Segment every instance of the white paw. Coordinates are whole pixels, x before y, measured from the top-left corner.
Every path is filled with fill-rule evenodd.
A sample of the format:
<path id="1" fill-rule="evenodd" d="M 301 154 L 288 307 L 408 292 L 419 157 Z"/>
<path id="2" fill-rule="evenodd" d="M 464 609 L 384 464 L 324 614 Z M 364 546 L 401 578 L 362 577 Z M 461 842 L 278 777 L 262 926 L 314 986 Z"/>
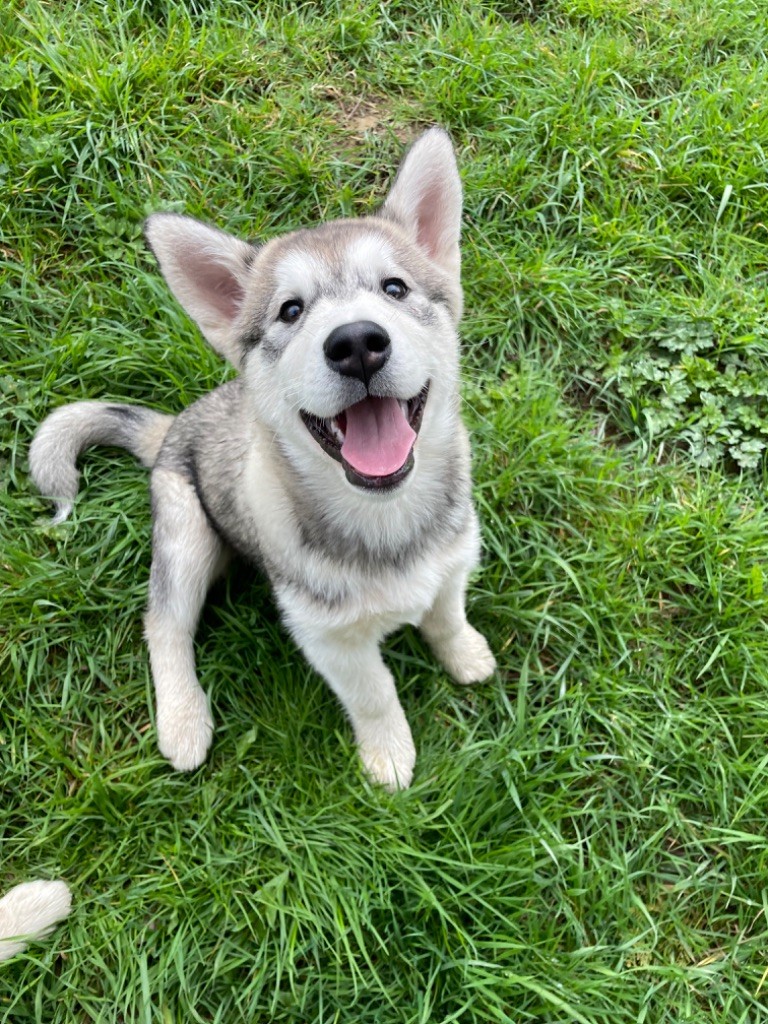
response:
<path id="1" fill-rule="evenodd" d="M 25 948 L 26 942 L 16 937 L 41 938 L 47 935 L 55 925 L 69 914 L 71 907 L 71 893 L 63 881 L 34 881 L 20 884 L 10 890 L 0 901 L 0 960 L 6 959 Z"/>
<path id="2" fill-rule="evenodd" d="M 479 682 L 488 678 L 496 669 L 496 661 L 484 636 L 467 623 L 459 633 L 434 645 L 436 655 L 454 680 L 463 684 Z"/>
<path id="3" fill-rule="evenodd" d="M 177 771 L 192 771 L 204 763 L 211 745 L 213 730 L 213 722 L 207 698 L 201 687 L 189 693 L 183 701 L 177 698 L 172 701 L 167 699 L 158 704 L 157 715 L 158 744 L 160 751 Z"/>
<path id="4" fill-rule="evenodd" d="M 372 782 L 382 785 L 391 792 L 408 788 L 412 780 L 416 757 L 416 751 L 409 727 L 403 715 L 402 721 L 393 728 L 391 723 L 382 724 L 377 728 L 367 727 L 363 730 L 358 730 L 358 749 L 365 770 Z"/>

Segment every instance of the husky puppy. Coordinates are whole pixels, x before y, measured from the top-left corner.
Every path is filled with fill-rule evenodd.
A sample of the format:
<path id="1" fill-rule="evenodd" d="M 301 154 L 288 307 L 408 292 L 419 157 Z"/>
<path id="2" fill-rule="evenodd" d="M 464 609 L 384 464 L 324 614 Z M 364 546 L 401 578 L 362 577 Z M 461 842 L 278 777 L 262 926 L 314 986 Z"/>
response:
<path id="1" fill-rule="evenodd" d="M 450 139 L 435 127 L 423 134 L 409 150 L 382 207 L 375 216 L 334 221 L 253 245 L 185 216 L 159 213 L 149 217 L 145 234 L 171 290 L 214 348 L 237 368 L 240 374 L 173 418 L 141 407 L 85 401 L 56 410 L 40 425 L 30 450 L 31 474 L 38 488 L 57 503 L 56 522 L 67 518 L 77 491 L 76 458 L 89 445 L 125 446 L 152 469 L 153 549 L 146 628 L 157 706 L 159 749 L 178 770 L 192 770 L 205 761 L 214 726 L 207 698 L 196 677 L 192 640 L 208 588 L 233 551 L 267 572 L 288 631 L 337 696 L 350 719 L 363 765 L 372 779 L 391 789 L 410 785 L 415 761 L 413 738 L 379 647 L 383 637 L 407 622 L 419 626 L 441 664 L 460 683 L 480 681 L 496 667 L 486 640 L 467 622 L 464 605 L 468 576 L 479 560 L 479 531 L 471 494 L 469 442 L 459 414 L 458 322 L 461 314 L 460 256 L 461 184 Z"/>
<path id="2" fill-rule="evenodd" d="M 63 881 L 33 881 L 16 885 L 0 899 L 0 961 L 5 960 L 24 950 L 29 940 L 43 938 L 51 932 L 56 924 L 68 916 L 71 908 L 71 895 L 68 887 Z"/>

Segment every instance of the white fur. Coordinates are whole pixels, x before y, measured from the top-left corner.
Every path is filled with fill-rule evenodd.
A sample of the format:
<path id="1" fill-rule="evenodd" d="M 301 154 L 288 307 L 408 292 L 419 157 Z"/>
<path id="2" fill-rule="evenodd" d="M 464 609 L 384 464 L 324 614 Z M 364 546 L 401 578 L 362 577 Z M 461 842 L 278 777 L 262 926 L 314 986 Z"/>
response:
<path id="1" fill-rule="evenodd" d="M 161 611 L 151 603 L 145 619 L 145 633 L 149 647 L 156 702 L 158 744 L 161 752 L 177 770 L 190 771 L 204 762 L 212 739 L 213 721 L 207 697 L 197 679 L 194 659 L 193 638 L 200 612 L 211 582 L 224 566 L 226 558 L 223 542 L 212 530 L 190 487 L 176 474 L 158 469 L 153 474 L 152 486 L 155 501 L 163 506 L 163 514 L 170 520 L 184 523 L 184 530 L 170 531 L 163 544 L 164 571 L 181 585 L 175 586 Z"/>
<path id="2" fill-rule="evenodd" d="M 396 693 L 394 680 L 378 652 L 382 639 L 403 624 L 421 625 L 439 660 L 463 682 L 478 681 L 492 673 L 496 664 L 484 639 L 466 623 L 462 600 L 468 574 L 477 559 L 476 538 L 471 535 L 463 537 L 452 549 L 421 560 L 412 572 L 383 572 L 378 579 L 348 570 L 343 578 L 349 598 L 339 607 L 320 615 L 316 605 L 287 588 L 275 588 L 287 625 L 309 662 L 321 673 L 342 703 L 353 726 L 361 758 L 370 777 L 390 788 L 407 787 L 411 782 L 415 760 L 415 750 L 411 734 Z M 306 570 L 326 580 L 329 566 L 308 565 Z M 456 591 L 461 592 L 462 602 L 454 600 Z"/>
<path id="3" fill-rule="evenodd" d="M 276 315 L 282 303 L 295 297 L 298 289 L 303 293 L 312 293 L 323 279 L 325 270 L 323 263 L 308 253 L 292 251 L 283 256 L 275 265 L 273 270 L 275 281 L 272 312 Z"/>
<path id="4" fill-rule="evenodd" d="M 71 909 L 71 893 L 63 881 L 34 881 L 17 885 L 0 899 L 0 961 L 5 960 L 24 950 L 28 941 L 43 938 L 51 932 L 57 923 L 66 918 Z"/>

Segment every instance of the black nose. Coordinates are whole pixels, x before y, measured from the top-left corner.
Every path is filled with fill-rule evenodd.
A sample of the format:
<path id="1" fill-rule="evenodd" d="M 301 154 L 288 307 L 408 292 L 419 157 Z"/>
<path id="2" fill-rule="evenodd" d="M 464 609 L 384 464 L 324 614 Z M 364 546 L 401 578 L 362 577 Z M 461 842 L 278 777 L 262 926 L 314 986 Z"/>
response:
<path id="1" fill-rule="evenodd" d="M 342 375 L 357 378 L 367 386 L 372 375 L 382 368 L 389 358 L 391 347 L 389 335 L 380 325 L 370 321 L 358 321 L 336 327 L 328 336 L 324 345 L 324 351 L 327 363 L 334 370 Z"/>

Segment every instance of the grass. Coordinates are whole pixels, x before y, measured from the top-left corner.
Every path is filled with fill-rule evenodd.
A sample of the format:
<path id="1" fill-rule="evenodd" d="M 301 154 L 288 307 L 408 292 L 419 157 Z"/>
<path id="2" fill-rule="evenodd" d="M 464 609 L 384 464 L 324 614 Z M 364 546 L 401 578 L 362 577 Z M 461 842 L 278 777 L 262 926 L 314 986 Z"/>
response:
<path id="1" fill-rule="evenodd" d="M 765 460 L 749 473 L 696 465 L 671 436 L 662 445 L 619 391 L 583 389 L 613 354 L 642 355 L 660 322 L 683 315 L 739 339 L 765 322 L 768 197 L 765 164 L 768 17 L 758 0 L 576 0 L 287 4 L 15 1 L 0 14 L 1 191 L 0 679 L 2 888 L 29 877 L 66 877 L 76 903 L 68 924 L 0 970 L 0 1022 L 309 1022 L 632 1024 L 750 1024 L 767 1016 L 768 525 Z M 27 449 L 34 427 L 52 406 L 83 397 L 130 399 L 175 412 L 228 375 L 175 306 L 143 248 L 139 225 L 150 209 L 182 209 L 252 238 L 376 206 L 407 139 L 433 121 L 451 130 L 465 180 L 465 394 L 487 554 L 470 596 L 470 615 L 499 652 L 499 676 L 472 691 L 450 685 L 413 631 L 392 638 L 388 652 L 420 753 L 413 789 L 391 797 L 364 782 L 340 708 L 284 636 L 264 581 L 242 569 L 213 592 L 198 639 L 198 664 L 216 710 L 217 732 L 210 762 L 191 776 L 174 775 L 156 751 L 148 663 L 140 632 L 150 556 L 145 472 L 104 449 L 87 456 L 81 497 L 70 522 L 52 529 L 27 478 Z"/>

